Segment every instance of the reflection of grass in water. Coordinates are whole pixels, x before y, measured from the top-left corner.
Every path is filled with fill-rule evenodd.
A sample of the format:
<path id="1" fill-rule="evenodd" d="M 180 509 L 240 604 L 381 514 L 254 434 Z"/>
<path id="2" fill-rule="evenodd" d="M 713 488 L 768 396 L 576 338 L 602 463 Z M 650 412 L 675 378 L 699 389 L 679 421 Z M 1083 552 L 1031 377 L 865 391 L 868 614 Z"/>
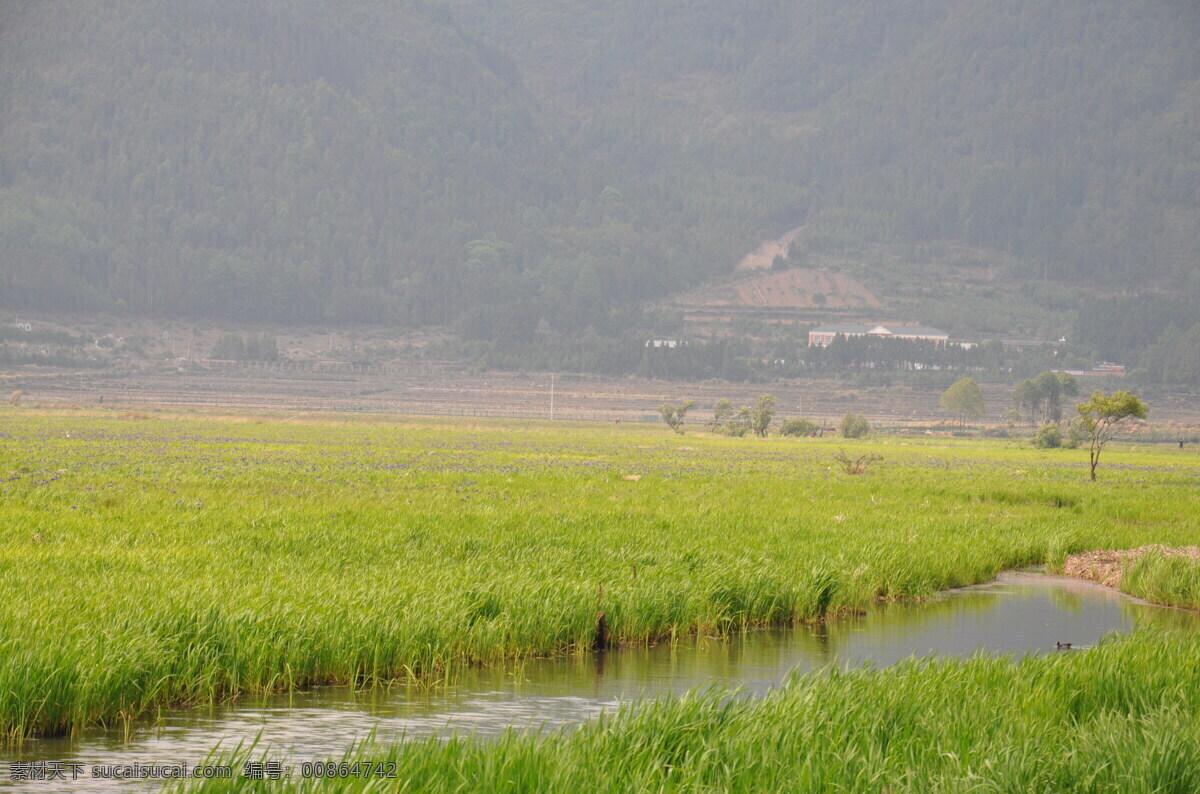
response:
<path id="1" fill-rule="evenodd" d="M 1196 631 L 1200 618 L 1193 610 L 1181 608 L 1174 609 L 1122 601 L 1121 606 L 1123 615 L 1136 627 L 1156 627 L 1160 629 L 1171 631 Z"/>
<path id="2" fill-rule="evenodd" d="M 875 440 L 855 445 L 887 456 L 887 472 L 850 477 L 828 468 L 828 454 L 841 440 L 733 439 L 693 433 L 682 442 L 654 427 L 420 422 L 331 425 L 74 418 L 5 411 L 0 420 L 0 729 L 9 737 L 70 731 L 100 720 L 121 722 L 170 703 L 218 702 L 231 696 L 337 682 L 366 688 L 398 678 L 416 685 L 446 681 L 461 664 L 498 664 L 520 656 L 587 652 L 602 610 L 615 640 L 632 643 L 811 620 L 866 608 L 878 598 L 905 598 L 990 579 L 1001 569 L 1044 562 L 1065 550 L 1188 542 L 1200 528 L 1200 512 L 1179 509 L 1196 499 L 1178 457 L 1157 452 L 1115 452 L 1099 487 L 1085 482 L 1071 454 L 1022 450 L 994 443 Z"/>
<path id="3" fill-rule="evenodd" d="M 990 623 L 993 616 L 1015 600 L 1036 596 L 1034 601 L 1044 601 L 1047 593 L 1031 588 L 1013 588 L 1010 584 L 1003 591 L 969 590 L 919 602 L 901 602 L 886 604 L 860 617 L 828 621 L 823 626 L 823 649 L 827 662 L 844 657 L 852 641 L 861 643 L 865 640 L 875 651 L 887 653 L 891 644 L 908 648 L 908 638 L 921 634 L 936 649 L 946 643 L 951 646 L 962 631 Z M 1047 603 L 1046 612 L 1053 613 L 1054 607 Z"/>
<path id="4" fill-rule="evenodd" d="M 1049 598 L 1057 609 L 1067 612 L 1078 613 L 1082 611 L 1089 602 L 1082 594 L 1063 588 L 1055 588 L 1050 591 Z M 1090 602 L 1095 603 L 1096 598 L 1091 598 Z"/>
<path id="5" fill-rule="evenodd" d="M 864 616 L 866 621 L 872 623 L 879 622 L 887 625 L 904 626 L 918 626 L 928 622 L 941 619 L 945 616 L 964 613 L 973 614 L 984 614 L 997 608 L 1007 596 L 1003 593 L 984 591 L 966 591 L 943 597 L 934 597 L 915 602 L 899 602 L 884 604 L 877 610 L 871 610 Z M 839 625 L 835 620 L 832 625 Z"/>

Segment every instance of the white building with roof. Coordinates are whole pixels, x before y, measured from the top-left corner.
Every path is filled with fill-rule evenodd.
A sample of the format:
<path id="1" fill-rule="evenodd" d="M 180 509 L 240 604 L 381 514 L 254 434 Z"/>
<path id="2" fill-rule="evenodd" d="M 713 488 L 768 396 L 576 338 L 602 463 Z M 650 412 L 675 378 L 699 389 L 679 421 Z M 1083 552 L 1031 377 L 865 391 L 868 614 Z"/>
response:
<path id="1" fill-rule="evenodd" d="M 923 341 L 931 341 L 940 346 L 944 346 L 948 341 L 948 333 L 936 328 L 914 325 L 892 324 L 883 325 L 853 324 L 823 324 L 809 331 L 808 345 L 825 347 L 839 335 L 847 338 L 867 336 Z"/>

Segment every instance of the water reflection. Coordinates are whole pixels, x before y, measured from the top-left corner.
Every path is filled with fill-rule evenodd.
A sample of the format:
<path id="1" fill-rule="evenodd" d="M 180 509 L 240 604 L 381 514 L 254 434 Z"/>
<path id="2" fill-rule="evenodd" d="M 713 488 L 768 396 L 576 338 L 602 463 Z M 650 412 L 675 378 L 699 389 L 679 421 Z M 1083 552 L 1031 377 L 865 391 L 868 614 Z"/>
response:
<path id="1" fill-rule="evenodd" d="M 812 670 L 827 665 L 888 665 L 913 655 L 944 654 L 1055 652 L 1056 640 L 1086 648 L 1111 631 L 1123 632 L 1145 624 L 1194 629 L 1198 620 L 1193 613 L 1146 605 L 1090 583 L 1035 574 L 1009 573 L 990 584 L 954 591 L 923 603 L 885 604 L 865 615 L 786 630 L 753 632 L 724 641 L 701 637 L 679 643 L 552 660 L 531 660 L 515 667 L 467 670 L 453 686 L 426 691 L 405 688 L 359 693 L 329 686 L 302 693 L 245 700 L 236 705 L 166 711 L 153 725 L 137 728 L 128 740 L 122 731 L 92 731 L 77 739 L 34 740 L 0 755 L 5 761 L 51 759 L 85 764 L 199 762 L 218 743 L 227 748 L 255 740 L 280 757 L 297 761 L 339 757 L 352 742 L 373 734 L 381 743 L 428 734 L 471 733 L 488 737 L 513 726 L 523 728 L 554 727 L 590 719 L 624 700 L 680 692 L 716 684 L 758 693 L 781 683 L 792 670 Z M 112 790 L 82 780 L 64 785 L 69 791 Z M 0 788 L 9 786 L 5 769 Z"/>

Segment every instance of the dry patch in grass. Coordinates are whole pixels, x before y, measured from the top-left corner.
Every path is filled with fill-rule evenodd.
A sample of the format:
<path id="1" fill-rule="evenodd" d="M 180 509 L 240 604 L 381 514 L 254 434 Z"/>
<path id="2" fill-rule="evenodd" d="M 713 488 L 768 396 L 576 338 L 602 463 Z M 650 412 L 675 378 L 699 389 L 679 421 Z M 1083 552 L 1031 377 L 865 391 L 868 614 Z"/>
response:
<path id="1" fill-rule="evenodd" d="M 1124 550 L 1099 550 L 1070 555 L 1064 560 L 1063 574 L 1093 581 L 1112 587 L 1119 587 L 1124 572 L 1128 564 L 1150 552 L 1159 552 L 1165 557 L 1185 557 L 1195 561 L 1200 561 L 1200 547 L 1192 546 L 1175 548 L 1157 544 Z"/>

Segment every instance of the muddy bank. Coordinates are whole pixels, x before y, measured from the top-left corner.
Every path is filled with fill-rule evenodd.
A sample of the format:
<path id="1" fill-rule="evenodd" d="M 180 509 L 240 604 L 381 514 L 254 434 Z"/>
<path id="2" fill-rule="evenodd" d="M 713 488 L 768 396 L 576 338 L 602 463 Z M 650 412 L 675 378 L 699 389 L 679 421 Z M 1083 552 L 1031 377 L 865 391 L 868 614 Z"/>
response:
<path id="1" fill-rule="evenodd" d="M 1151 552 L 1159 552 L 1165 557 L 1184 557 L 1194 561 L 1200 561 L 1200 547 L 1195 546 L 1179 547 L 1170 547 L 1159 544 L 1154 544 L 1126 550 L 1097 550 L 1070 555 L 1065 559 L 1062 571 L 1064 575 L 1085 579 L 1116 588 L 1120 586 L 1124 572 L 1129 563 Z"/>

